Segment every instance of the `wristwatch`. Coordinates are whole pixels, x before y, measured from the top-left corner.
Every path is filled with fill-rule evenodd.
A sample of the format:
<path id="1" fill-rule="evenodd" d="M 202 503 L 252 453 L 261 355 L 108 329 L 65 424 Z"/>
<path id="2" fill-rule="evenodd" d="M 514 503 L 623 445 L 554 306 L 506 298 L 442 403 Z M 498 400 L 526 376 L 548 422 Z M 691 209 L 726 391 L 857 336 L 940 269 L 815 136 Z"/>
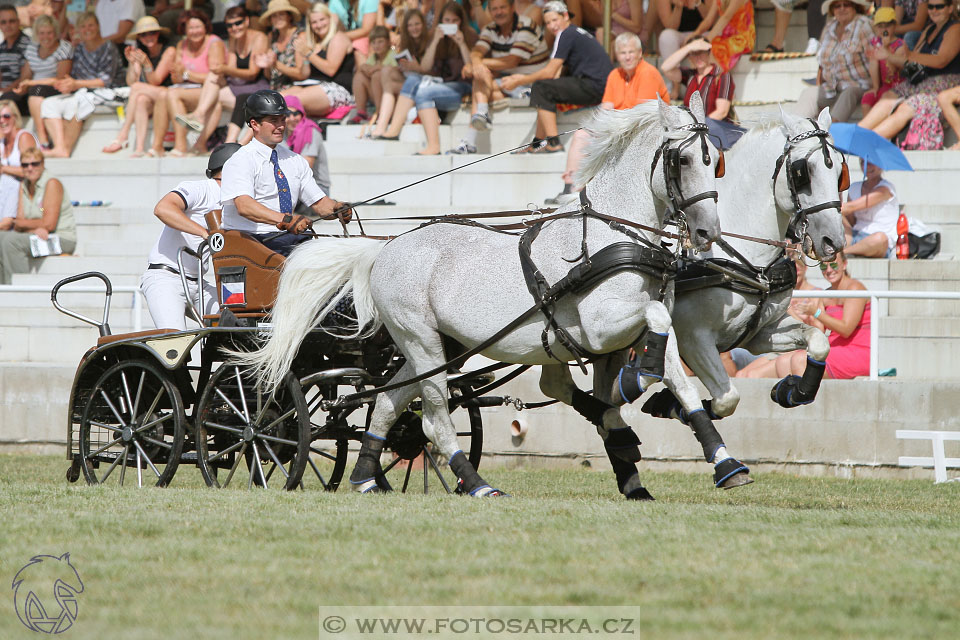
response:
<path id="1" fill-rule="evenodd" d="M 186 83 L 189 79 L 189 70 L 184 69 L 182 76 L 182 80 Z"/>

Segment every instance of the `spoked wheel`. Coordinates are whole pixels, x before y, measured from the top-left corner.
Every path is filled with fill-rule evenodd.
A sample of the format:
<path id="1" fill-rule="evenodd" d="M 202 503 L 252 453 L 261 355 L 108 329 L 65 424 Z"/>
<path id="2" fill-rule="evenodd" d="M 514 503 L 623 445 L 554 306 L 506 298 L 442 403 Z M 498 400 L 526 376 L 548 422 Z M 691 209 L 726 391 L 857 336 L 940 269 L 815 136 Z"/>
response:
<path id="1" fill-rule="evenodd" d="M 402 413 L 388 435 L 381 460 L 384 476 L 393 489 L 403 492 L 422 490 L 425 494 L 430 492 L 431 487 L 451 493 L 457 490 L 457 477 L 449 470 L 448 461 L 425 436 L 422 427 L 422 420 L 418 411 L 408 409 Z M 475 468 L 479 468 L 481 458 L 483 437 L 482 418 L 479 407 L 468 407 L 469 427 L 465 429 L 458 429 L 457 436 L 464 453 Z"/>
<path id="2" fill-rule="evenodd" d="M 101 375 L 83 409 L 79 433 L 80 465 L 88 484 L 102 484 L 112 482 L 118 485 L 135 482 L 138 487 L 150 483 L 160 487 L 168 485 L 177 470 L 184 441 L 185 417 L 180 392 L 167 374 L 151 362 L 132 360 L 113 365 Z"/>
<path id="3" fill-rule="evenodd" d="M 198 465 L 207 485 L 213 487 L 241 486 L 280 487 L 291 489 L 298 487 L 308 459 L 310 430 L 309 411 L 297 377 L 288 372 L 273 394 L 259 389 L 240 366 L 224 363 L 211 377 L 197 406 L 195 427 Z"/>
<path id="4" fill-rule="evenodd" d="M 347 461 L 349 440 L 355 430 L 347 424 L 347 415 L 340 413 L 331 414 L 321 408 L 321 402 L 335 398 L 338 390 L 337 383 L 316 385 L 307 389 L 305 393 L 311 419 L 309 455 L 300 488 L 307 489 L 318 486 L 326 491 L 336 491 L 342 481 Z"/>

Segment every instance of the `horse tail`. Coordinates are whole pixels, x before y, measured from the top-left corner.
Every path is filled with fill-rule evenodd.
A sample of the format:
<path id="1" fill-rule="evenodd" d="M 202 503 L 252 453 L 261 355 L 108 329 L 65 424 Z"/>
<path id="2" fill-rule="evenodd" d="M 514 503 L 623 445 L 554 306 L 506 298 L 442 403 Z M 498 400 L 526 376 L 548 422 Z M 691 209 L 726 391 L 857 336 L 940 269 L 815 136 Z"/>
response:
<path id="1" fill-rule="evenodd" d="M 276 299 L 270 317 L 272 329 L 269 337 L 259 343 L 256 351 L 225 350 L 233 362 L 250 367 L 259 384 L 269 389 L 276 388 L 291 368 L 302 342 L 310 331 L 335 309 L 342 299 L 352 293 L 358 324 L 356 331 L 350 334 L 336 333 L 342 338 L 361 338 L 373 335 L 383 325 L 371 294 L 371 272 L 375 261 L 386 243 L 382 240 L 323 238 L 301 244 L 286 260 L 282 268 Z"/>

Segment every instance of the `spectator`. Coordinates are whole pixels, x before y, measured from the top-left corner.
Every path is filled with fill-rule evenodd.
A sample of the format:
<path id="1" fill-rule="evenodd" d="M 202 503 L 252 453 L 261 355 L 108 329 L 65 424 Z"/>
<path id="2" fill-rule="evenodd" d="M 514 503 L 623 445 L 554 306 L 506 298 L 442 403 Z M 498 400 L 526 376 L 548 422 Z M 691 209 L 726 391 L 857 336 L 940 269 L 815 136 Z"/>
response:
<path id="1" fill-rule="evenodd" d="M 614 0 L 611 4 L 610 24 L 611 40 L 623 33 L 630 33 L 641 34 L 644 28 L 644 0 Z M 588 6 L 599 8 L 600 12 L 601 26 L 596 29 L 595 37 L 598 42 L 603 43 L 604 33 L 602 25 L 603 8 L 601 0 L 588 0 Z M 568 16 L 571 11 L 577 12 L 568 6 Z"/>
<path id="2" fill-rule="evenodd" d="M 50 16 L 58 26 L 60 39 L 73 44 L 75 34 L 74 27 L 68 16 L 67 3 L 63 0 L 50 0 Z"/>
<path id="3" fill-rule="evenodd" d="M 909 79 L 901 82 L 879 100 L 859 125 L 871 129 L 890 140 L 909 123 L 910 127 L 903 144 L 906 149 L 941 149 L 943 142 L 943 131 L 940 119 L 939 93 L 960 84 L 960 23 L 952 18 L 953 10 L 952 0 L 939 0 L 927 4 L 931 19 L 921 34 L 915 50 L 899 54 L 890 54 L 882 49 L 875 52 L 877 60 L 885 60 L 898 64 L 915 63 L 923 76 L 915 82 Z"/>
<path id="4" fill-rule="evenodd" d="M 26 96 L 29 112 L 37 133 L 38 141 L 43 148 L 50 148 L 49 141 L 42 123 L 40 108 L 44 98 L 60 94 L 53 86 L 56 81 L 69 76 L 72 66 L 73 46 L 65 40 L 60 39 L 58 25 L 50 16 L 40 15 L 34 22 L 33 30 L 34 40 L 25 51 L 26 63 L 23 68 L 22 79 L 13 91 L 21 96 Z"/>
<path id="5" fill-rule="evenodd" d="M 711 45 L 713 56 L 724 72 L 729 72 L 738 62 L 742 54 L 751 52 L 755 46 L 756 34 L 754 19 L 753 5 L 750 0 L 716 0 L 716 3 L 711 5 L 707 17 L 695 31 L 693 37 L 702 34 Z M 710 29 L 701 31 L 708 24 Z"/>
<path id="6" fill-rule="evenodd" d="M 951 150 L 960 150 L 960 113 L 955 106 L 960 102 L 960 86 L 956 86 L 938 93 L 937 100 L 945 119 L 952 129 L 958 141 L 948 148 Z"/>
<path id="7" fill-rule="evenodd" d="M 52 8 L 49 0 L 31 0 L 27 4 L 16 7 L 21 28 L 26 29 L 32 27 L 36 19 L 42 16 L 52 16 Z"/>
<path id="8" fill-rule="evenodd" d="M 878 101 L 880 97 L 901 81 L 900 72 L 900 66 L 889 60 L 878 60 L 874 54 L 875 50 L 883 48 L 890 53 L 901 53 L 905 42 L 893 34 L 896 23 L 895 11 L 889 7 L 884 7 L 875 12 L 873 20 L 876 35 L 870 42 L 870 47 L 867 52 L 870 59 L 871 90 L 865 93 L 861 100 L 865 114 Z"/>
<path id="9" fill-rule="evenodd" d="M 0 44 L 0 99 L 15 101 L 21 113 L 28 112 L 27 95 L 14 92 L 23 78 L 23 68 L 26 62 L 25 53 L 30 43 L 29 38 L 21 31 L 19 18 L 16 8 L 8 4 L 0 5 L 0 31 L 4 40 Z"/>
<path id="10" fill-rule="evenodd" d="M 137 20 L 144 16 L 145 12 L 143 0 L 96 0 L 95 11 L 103 39 L 114 43 L 119 46 L 123 45 Z"/>
<path id="11" fill-rule="evenodd" d="M 619 68 L 613 69 L 608 76 L 603 97 L 598 108 L 619 110 L 631 108 L 644 101 L 654 99 L 658 96 L 666 102 L 670 102 L 666 86 L 662 77 L 655 67 L 643 60 L 641 39 L 636 35 L 629 32 L 617 36 L 614 47 Z M 565 171 L 563 175 L 564 188 L 556 197 L 545 200 L 546 205 L 563 205 L 577 197 L 573 187 L 575 174 L 579 167 L 583 150 L 589 140 L 589 135 L 586 130 L 580 129 L 574 133 L 569 146 Z"/>
<path id="12" fill-rule="evenodd" d="M 150 15 L 156 18 L 161 26 L 165 27 L 170 31 L 176 31 L 179 18 L 185 8 L 185 4 L 184 0 L 156 0 Z M 192 0 L 191 5 L 191 9 L 196 10 L 200 10 L 213 20 L 214 14 L 214 8 L 209 0 Z M 233 2 L 228 3 L 224 1 L 224 4 L 233 4 Z"/>
<path id="13" fill-rule="evenodd" d="M 682 76 L 687 88 L 683 104 L 689 107 L 690 99 L 695 92 L 699 93 L 704 106 L 711 135 L 716 138 L 716 142 L 721 149 L 728 149 L 746 131 L 734 123 L 732 106 L 735 89 L 735 85 L 731 75 L 711 60 L 711 44 L 701 37 L 691 41 L 662 63 L 661 70 L 667 72 L 676 69 L 684 58 L 688 58 L 694 67 L 692 70 L 682 69 Z"/>
<path id="14" fill-rule="evenodd" d="M 226 51 L 227 58 L 223 65 L 213 68 L 204 81 L 196 108 L 190 113 L 177 118 L 182 124 L 198 132 L 203 132 L 202 139 L 208 139 L 219 123 L 221 114 L 214 107 L 219 104 L 222 109 L 235 110 L 239 98 L 269 87 L 269 82 L 265 79 L 261 68 L 253 60 L 267 51 L 269 44 L 267 36 L 261 32 L 250 29 L 250 19 L 245 7 L 238 6 L 226 10 L 225 19 L 228 36 Z M 227 139 L 236 140 L 242 125 L 242 114 L 236 120 L 232 119 L 228 126 Z"/>
<path id="15" fill-rule="evenodd" d="M 909 50 L 915 49 L 922 30 L 928 22 L 929 17 L 927 0 L 897 0 L 891 5 L 894 6 L 897 17 L 898 26 L 894 29 L 894 34 L 903 36 Z M 885 6 L 889 0 L 884 2 Z"/>
<path id="16" fill-rule="evenodd" d="M 860 164 L 865 180 L 853 183 L 847 193 L 847 202 L 843 203 L 842 210 L 846 239 L 845 254 L 878 258 L 891 257 L 895 251 L 897 236 L 897 222 L 899 215 L 899 204 L 894 186 L 882 177 L 882 169 L 861 159 Z"/>
<path id="17" fill-rule="evenodd" d="M 406 11 L 400 30 L 400 52 L 395 56 L 397 67 L 385 67 L 382 71 L 381 82 L 383 90 L 375 125 L 372 135 L 372 139 L 386 139 L 386 131 L 395 110 L 396 102 L 407 76 L 426 72 L 421 63 L 431 37 L 427 30 L 424 16 L 418 9 Z"/>
<path id="18" fill-rule="evenodd" d="M 63 252 L 72 253 L 76 245 L 76 225 L 70 200 L 61 182 L 56 178 L 44 176 L 44 156 L 38 148 L 34 147 L 24 151 L 20 157 L 24 176 L 19 194 L 17 214 L 15 219 L 0 226 L 7 229 L 0 232 L 0 284 L 10 284 L 14 273 L 25 273 L 29 271 L 31 258 L 30 236 L 35 235 L 46 241 L 51 233 L 57 234 Z"/>
<path id="19" fill-rule="evenodd" d="M 324 117 L 332 111 L 353 104 L 353 97 L 350 92 L 355 64 L 355 59 L 351 52 L 350 39 L 341 31 L 330 10 L 322 2 L 312 5 L 309 16 L 309 28 L 304 36 L 297 39 L 296 44 L 299 54 L 309 64 L 301 71 L 307 83 L 303 86 L 293 86 L 284 90 L 285 94 L 298 97 L 309 115 L 313 117 Z"/>
<path id="20" fill-rule="evenodd" d="M 390 47 L 390 34 L 385 26 L 377 26 L 371 31 L 370 40 L 370 54 L 354 75 L 352 84 L 354 97 L 357 107 L 357 123 L 367 120 L 368 116 L 366 109 L 372 95 L 375 111 L 379 110 L 383 90 L 381 78 L 383 69 L 387 67 L 396 67 L 397 63 L 394 57 L 394 53 Z"/>
<path id="21" fill-rule="evenodd" d="M 226 58 L 223 42 L 218 36 L 212 34 L 212 27 L 209 17 L 199 10 L 191 10 L 182 13 L 178 23 L 177 33 L 184 36 L 177 46 L 173 64 L 173 80 L 178 83 L 170 86 L 166 93 L 168 111 L 174 118 L 175 143 L 170 155 L 176 157 L 184 157 L 187 153 L 187 131 L 183 123 L 183 117 L 188 107 L 195 107 L 199 102 L 203 84 L 214 68 L 221 68 Z M 194 148 L 193 152 L 206 152 L 206 139 L 201 135 Z"/>
<path id="22" fill-rule="evenodd" d="M 803 0 L 771 0 L 775 11 L 774 34 L 770 43 L 764 51 L 768 53 L 779 53 L 784 51 L 785 41 L 792 13 L 795 7 L 801 4 Z M 817 2 L 809 2 L 806 7 L 807 19 L 807 30 L 808 40 L 804 53 L 808 55 L 815 55 L 820 49 L 820 37 L 825 24 L 824 16 Z"/>
<path id="23" fill-rule="evenodd" d="M 142 157 L 147 154 L 153 157 L 163 156 L 163 140 L 168 127 L 167 104 L 167 89 L 171 83 L 171 73 L 176 55 L 175 48 L 168 46 L 168 39 L 164 35 L 169 32 L 159 25 L 155 17 L 146 16 L 139 19 L 129 35 L 135 39 L 135 45 L 126 47 L 124 55 L 128 63 L 125 82 L 130 88 L 125 119 L 115 139 L 101 150 L 105 153 L 115 153 L 128 146 L 128 137 L 132 125 L 136 130 L 136 145 L 131 157 Z M 152 114 L 154 126 L 152 147 L 145 152 L 148 126 Z"/>
<path id="24" fill-rule="evenodd" d="M 284 146 L 305 158 L 313 171 L 314 178 L 321 190 L 329 196 L 331 184 L 329 170 L 329 166 L 322 133 L 319 126 L 313 121 L 306 117 L 303 106 L 299 99 L 294 96 L 286 96 L 285 101 L 291 112 L 286 118 Z M 313 215 L 302 202 L 297 212 L 306 215 Z"/>
<path id="25" fill-rule="evenodd" d="M 271 29 L 269 50 L 255 57 L 253 62 L 263 69 L 268 78 L 272 90 L 278 91 L 288 88 L 296 81 L 306 78 L 303 52 L 297 50 L 296 41 L 303 31 L 298 27 L 301 17 L 300 11 L 286 0 L 271 0 L 266 11 L 259 19 L 261 26 L 269 25 Z"/>
<path id="26" fill-rule="evenodd" d="M 463 78 L 472 80 L 472 110 L 471 129 L 450 153 L 459 154 L 476 153 L 476 131 L 488 130 L 493 126 L 489 111 L 491 99 L 502 100 L 504 96 L 496 81 L 498 77 L 515 73 L 527 74 L 542 68 L 548 56 L 548 51 L 541 31 L 527 16 L 520 16 L 516 13 L 513 0 L 490 0 L 488 6 L 493 21 L 483 29 L 477 42 L 471 52 L 471 64 L 463 71 Z"/>
<path id="27" fill-rule="evenodd" d="M 821 304 L 821 298 L 798 298 L 792 298 L 787 311 L 789 315 L 801 322 L 804 322 L 803 317 L 814 315 Z M 810 291 L 819 290 L 819 288 L 811 284 L 806 278 L 807 266 L 804 255 L 799 252 L 788 250 L 788 254 L 794 261 L 797 271 L 797 277 L 794 289 L 801 291 Z M 743 368 L 743 366 L 739 366 L 738 369 Z"/>
<path id="28" fill-rule="evenodd" d="M 607 77 L 613 69 L 609 57 L 601 44 L 584 30 L 570 23 L 567 7 L 561 0 L 552 0 L 544 6 L 544 17 L 547 28 L 555 35 L 553 53 L 547 65 L 539 70 L 528 74 L 512 74 L 501 79 L 500 85 L 503 90 L 509 91 L 523 85 L 532 84 L 530 103 L 537 111 L 537 124 L 533 142 L 519 153 L 556 153 L 565 149 L 558 138 L 557 115 L 557 104 L 562 103 L 588 106 L 599 104 L 603 96 Z M 568 74 L 559 77 L 565 66 Z"/>
<path id="29" fill-rule="evenodd" d="M 451 35 L 446 35 L 441 27 L 436 28 L 424 55 L 422 63 L 424 68 L 429 68 L 427 75 L 412 74 L 406 79 L 397 102 L 392 121 L 384 137 L 388 139 L 398 138 L 410 108 L 415 105 L 425 132 L 426 146 L 418 155 L 435 155 L 440 153 L 439 127 L 440 121 L 439 110 L 450 111 L 458 109 L 464 96 L 470 92 L 471 85 L 463 76 L 463 71 L 470 62 L 470 44 L 465 12 L 460 4 L 450 1 L 443 7 L 441 14 L 441 25 L 456 25 L 456 31 Z"/>
<path id="30" fill-rule="evenodd" d="M 29 132 L 22 128 L 22 116 L 14 101 L 0 100 L 0 221 L 7 223 L 16 217 L 20 185 L 24 175 L 20 160 L 22 152 L 37 146 L 36 140 Z"/>
<path id="31" fill-rule="evenodd" d="M 661 32 L 658 39 L 658 46 L 661 60 L 668 58 L 678 50 L 696 34 L 705 32 L 710 26 L 705 23 L 705 19 L 709 14 L 711 5 L 700 0 L 655 0 L 657 4 L 657 14 L 664 28 Z M 680 94 L 682 79 L 679 69 L 663 74 L 667 80 L 671 99 L 677 99 Z"/>
<path id="32" fill-rule="evenodd" d="M 818 86 L 806 88 L 799 97 L 796 111 L 801 117 L 814 118 L 825 107 L 829 107 L 833 122 L 848 122 L 859 105 L 862 97 L 870 87 L 869 62 L 867 51 L 872 34 L 872 25 L 865 13 L 872 6 L 868 0 L 825 0 L 821 10 L 832 17 L 823 30 L 819 55 Z"/>
<path id="33" fill-rule="evenodd" d="M 376 24 L 379 4 L 378 0 L 330 0 L 329 5 L 330 11 L 338 16 L 340 29 L 350 39 L 355 55 L 355 65 L 359 67 L 369 54 L 369 44 L 368 35 Z"/>
<path id="34" fill-rule="evenodd" d="M 829 330 L 830 351 L 826 361 L 825 378 L 848 379 L 869 374 L 870 333 L 870 305 L 866 298 L 844 298 L 836 300 L 840 304 L 820 305 L 813 315 L 804 314 L 800 316 L 803 321 L 822 330 Z M 807 355 L 804 349 L 783 354 L 772 360 L 758 359 L 737 373 L 737 377 L 764 378 L 776 377 L 780 378 L 790 375 L 802 375 L 806 367 Z M 851 277 L 847 271 L 848 261 L 841 251 L 831 263 L 820 263 L 821 272 L 830 284 L 829 290 L 865 290 L 864 285 Z"/>
<path id="35" fill-rule="evenodd" d="M 94 12 L 86 12 L 77 19 L 77 30 L 81 39 L 74 49 L 71 75 L 56 81 L 53 86 L 62 94 L 43 99 L 41 115 L 54 147 L 43 154 L 49 157 L 69 157 L 79 136 L 83 122 L 94 110 L 98 99 L 90 93 L 90 89 L 113 87 L 119 65 L 119 57 L 116 46 L 101 37 L 99 24 Z"/>

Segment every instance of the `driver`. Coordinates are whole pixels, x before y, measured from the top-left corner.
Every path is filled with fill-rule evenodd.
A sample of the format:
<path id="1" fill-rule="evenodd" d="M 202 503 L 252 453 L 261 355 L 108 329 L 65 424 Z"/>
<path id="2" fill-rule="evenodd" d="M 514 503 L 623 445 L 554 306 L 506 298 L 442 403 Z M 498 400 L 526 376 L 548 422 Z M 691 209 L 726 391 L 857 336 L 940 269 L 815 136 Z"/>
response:
<path id="1" fill-rule="evenodd" d="M 201 241 L 209 236 L 205 218 L 206 213 L 220 209 L 221 169 L 228 159 L 242 147 L 236 143 L 227 143 L 214 150 L 208 161 L 206 180 L 184 181 L 160 200 L 153 213 L 166 225 L 149 255 L 149 266 L 141 278 L 140 288 L 146 299 L 153 322 L 158 329 L 186 330 L 186 311 L 198 295 L 199 277 L 195 259 L 190 257 L 184 259 L 184 276 L 188 284 L 190 299 L 186 297 L 180 277 L 178 255 L 182 246 L 196 252 Z M 204 280 L 204 315 L 216 312 L 218 297 L 216 287 Z"/>
<path id="2" fill-rule="evenodd" d="M 286 117 L 290 112 L 281 93 L 270 90 L 260 90 L 247 97 L 245 117 L 255 137 L 224 165 L 222 182 L 223 228 L 245 231 L 275 252 L 288 256 L 294 247 L 312 236 L 306 233 L 313 226 L 309 218 L 294 213 L 298 202 L 302 202 L 324 219 L 339 219 L 344 223 L 352 218 L 352 211 L 342 203 L 325 195 L 315 181 L 312 170 L 306 159 L 283 145 Z M 277 229 L 288 233 L 277 234 Z"/>

